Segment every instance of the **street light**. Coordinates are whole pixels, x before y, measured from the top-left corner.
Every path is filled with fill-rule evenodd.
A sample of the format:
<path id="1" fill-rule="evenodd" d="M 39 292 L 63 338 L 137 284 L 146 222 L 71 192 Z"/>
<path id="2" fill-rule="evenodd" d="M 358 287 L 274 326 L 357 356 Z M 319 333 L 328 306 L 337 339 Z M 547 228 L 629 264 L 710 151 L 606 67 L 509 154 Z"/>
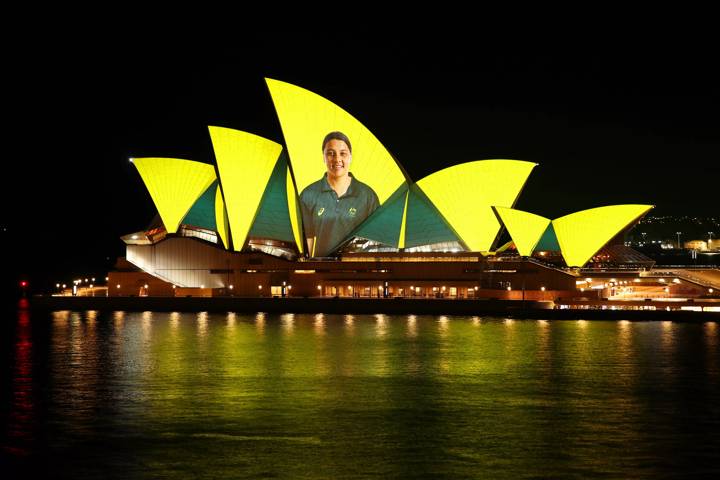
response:
<path id="1" fill-rule="evenodd" d="M 677 244 L 678 245 L 677 248 L 680 249 L 680 235 L 683 233 L 679 231 L 677 232 L 676 233 L 678 237 Z"/>

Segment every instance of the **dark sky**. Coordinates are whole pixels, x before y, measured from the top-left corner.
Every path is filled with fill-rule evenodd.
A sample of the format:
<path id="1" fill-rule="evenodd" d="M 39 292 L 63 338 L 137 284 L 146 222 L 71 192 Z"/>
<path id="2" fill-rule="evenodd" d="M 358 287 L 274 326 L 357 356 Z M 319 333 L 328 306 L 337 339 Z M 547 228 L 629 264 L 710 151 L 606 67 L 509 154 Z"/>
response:
<path id="1" fill-rule="evenodd" d="M 525 43 L 519 48 L 473 41 L 471 36 L 454 43 L 420 42 L 402 38 L 387 42 L 353 43 L 324 40 L 286 44 L 268 42 L 266 36 L 247 37 L 221 47 L 170 36 L 146 43 L 142 39 L 116 44 L 94 44 L 81 36 L 11 53 L 9 113 L 13 119 L 5 165 L 13 164 L 3 195 L 2 242 L 14 248 L 18 272 L 59 274 L 102 269 L 124 250 L 118 236 L 143 228 L 155 213 L 151 202 L 128 156 L 164 156 L 213 161 L 207 125 L 219 125 L 248 131 L 282 143 L 283 137 L 263 77 L 271 77 L 307 88 L 343 107 L 372 130 L 415 180 L 446 166 L 473 160 L 505 158 L 539 162 L 516 207 L 552 218 L 586 208 L 617 203 L 649 203 L 657 206 L 654 214 L 718 215 L 718 185 L 720 158 L 720 82 L 713 45 L 656 45 L 651 42 L 621 47 L 548 48 Z"/>

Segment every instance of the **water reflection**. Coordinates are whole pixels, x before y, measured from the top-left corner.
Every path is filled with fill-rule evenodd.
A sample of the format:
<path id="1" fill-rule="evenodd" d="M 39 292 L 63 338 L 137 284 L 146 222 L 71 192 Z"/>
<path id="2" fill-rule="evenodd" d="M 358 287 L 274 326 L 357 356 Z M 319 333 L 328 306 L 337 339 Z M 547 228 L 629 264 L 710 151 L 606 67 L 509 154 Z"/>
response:
<path id="1" fill-rule="evenodd" d="M 199 340 L 204 340 L 207 338 L 208 330 L 208 312 L 199 312 L 197 315 L 197 335 Z"/>
<path id="2" fill-rule="evenodd" d="M 3 446 L 4 454 L 27 456 L 32 452 L 34 440 L 33 430 L 35 419 L 35 410 L 33 386 L 33 345 L 30 318 L 26 299 L 21 305 L 17 315 L 13 353 L 14 362 L 11 375 L 11 397 L 9 413 L 7 419 L 7 441 Z M 67 317 L 66 311 L 63 316 Z"/>
<path id="3" fill-rule="evenodd" d="M 417 317 L 414 315 L 409 315 L 407 319 L 407 336 L 411 338 L 416 338 L 418 334 L 417 327 Z"/>
<path id="4" fill-rule="evenodd" d="M 314 331 L 316 335 L 321 336 L 325 336 L 325 319 L 324 315 L 320 313 L 315 315 L 313 324 L 314 326 Z"/>
<path id="5" fill-rule="evenodd" d="M 720 446 L 720 377 L 718 373 L 718 324 L 698 324 L 552 321 L 448 316 L 219 314 L 58 312 L 44 319 L 45 337 L 35 331 L 28 315 L 19 313 L 11 337 L 7 431 L 4 454 L 33 457 L 66 477 L 99 476 L 121 472 L 129 478 L 191 477 L 199 470 L 221 477 L 346 478 L 368 476 L 405 479 L 427 471 L 430 478 L 524 477 L 553 478 L 571 470 L 580 478 L 652 478 L 668 472 L 698 472 L 702 465 L 712 465 Z"/>
<path id="6" fill-rule="evenodd" d="M 388 332 L 388 320 L 385 314 L 376 314 L 375 316 L 376 322 L 376 326 L 375 330 L 377 338 L 385 338 Z"/>
<path id="7" fill-rule="evenodd" d="M 281 317 L 281 321 L 283 333 L 288 336 L 292 335 L 295 327 L 294 323 L 295 319 L 295 315 L 291 313 L 287 314 L 283 314 Z"/>
<path id="8" fill-rule="evenodd" d="M 264 335 L 265 331 L 266 317 L 264 312 L 258 312 L 255 317 L 255 323 L 256 331 L 260 336 Z M 232 313 L 228 315 L 228 327 L 234 329 L 235 324 L 236 320 L 236 314 Z"/>
<path id="9" fill-rule="evenodd" d="M 169 319 L 171 334 L 176 335 L 179 329 L 180 323 L 181 314 L 178 312 L 171 312 L 170 315 Z"/>
<path id="10" fill-rule="evenodd" d="M 355 318 L 352 314 L 348 314 L 344 316 L 344 321 L 345 331 L 347 335 L 347 336 L 352 337 L 355 333 Z"/>
<path id="11" fill-rule="evenodd" d="M 152 335 L 153 312 L 147 311 L 142 313 L 142 336 L 144 342 L 150 342 Z"/>

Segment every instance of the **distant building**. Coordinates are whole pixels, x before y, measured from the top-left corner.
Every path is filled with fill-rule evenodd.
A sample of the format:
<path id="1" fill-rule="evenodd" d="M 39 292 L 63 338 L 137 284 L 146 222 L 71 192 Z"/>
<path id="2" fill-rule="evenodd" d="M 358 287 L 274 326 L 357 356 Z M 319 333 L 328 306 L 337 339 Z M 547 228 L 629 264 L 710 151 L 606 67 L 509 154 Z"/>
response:
<path id="1" fill-rule="evenodd" d="M 689 250 L 708 251 L 708 243 L 703 240 L 692 240 L 683 243 L 684 248 Z"/>

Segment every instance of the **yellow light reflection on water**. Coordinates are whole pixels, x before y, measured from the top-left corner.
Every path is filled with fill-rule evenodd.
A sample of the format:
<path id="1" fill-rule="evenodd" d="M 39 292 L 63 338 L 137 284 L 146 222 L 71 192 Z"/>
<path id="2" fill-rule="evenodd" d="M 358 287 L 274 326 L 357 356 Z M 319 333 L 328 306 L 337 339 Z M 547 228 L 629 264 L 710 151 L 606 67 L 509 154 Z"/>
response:
<path id="1" fill-rule="evenodd" d="M 199 312 L 197 316 L 197 335 L 199 339 L 204 339 L 207 337 L 208 325 L 208 312 Z"/>
<path id="2" fill-rule="evenodd" d="M 258 312 L 255 317 L 255 325 L 256 331 L 258 335 L 263 336 L 265 332 L 266 324 L 266 317 L 264 312 Z M 236 322 L 235 313 L 231 312 L 228 316 L 228 327 L 234 330 Z"/>
<path id="3" fill-rule="evenodd" d="M 344 318 L 345 332 L 350 336 L 354 335 L 355 329 L 355 325 L 354 316 L 350 314 L 346 314 Z"/>
<path id="4" fill-rule="evenodd" d="M 325 319 L 323 313 L 319 313 L 314 316 L 314 331 L 316 335 L 320 336 L 325 335 Z"/>
<path id="5" fill-rule="evenodd" d="M 449 319 L 446 315 L 441 315 L 438 319 L 438 329 L 441 335 L 444 336 L 448 334 L 449 332 Z"/>
<path id="6" fill-rule="evenodd" d="M 282 330 L 284 334 L 288 336 L 293 334 L 295 326 L 295 315 L 292 313 L 289 313 L 281 315 L 281 320 Z"/>
<path id="7" fill-rule="evenodd" d="M 114 327 L 117 333 L 119 333 L 122 331 L 124 323 L 125 313 L 124 311 L 114 311 L 113 314 L 113 319 Z"/>
<path id="8" fill-rule="evenodd" d="M 409 315 L 407 318 L 407 336 L 412 338 L 416 338 L 418 334 L 417 325 L 417 319 L 415 315 Z"/>
<path id="9" fill-rule="evenodd" d="M 626 358 L 631 358 L 633 354 L 632 341 L 632 333 L 631 322 L 627 320 L 622 320 L 618 322 L 618 346 L 617 350 L 621 357 Z"/>
<path id="10" fill-rule="evenodd" d="M 388 324 L 386 316 L 383 314 L 375 314 L 376 322 L 376 328 L 375 326 L 376 335 L 380 338 L 384 338 L 387 334 Z"/>
<path id="11" fill-rule="evenodd" d="M 173 335 L 177 334 L 180 322 L 180 313 L 178 312 L 171 312 L 169 316 L 169 323 L 171 332 Z"/>

